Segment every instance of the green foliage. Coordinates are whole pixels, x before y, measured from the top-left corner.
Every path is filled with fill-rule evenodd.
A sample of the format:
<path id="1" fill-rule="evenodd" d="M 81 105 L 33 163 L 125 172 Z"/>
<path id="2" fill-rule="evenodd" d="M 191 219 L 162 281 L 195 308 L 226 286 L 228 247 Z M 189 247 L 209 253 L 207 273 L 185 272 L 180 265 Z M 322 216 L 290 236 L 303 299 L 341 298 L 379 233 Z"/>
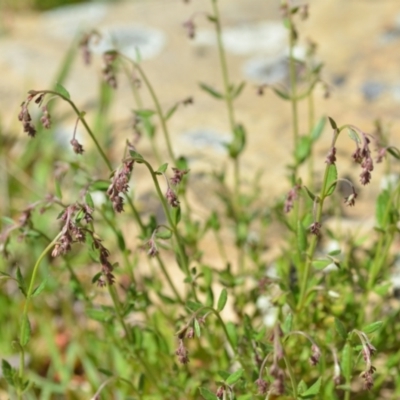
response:
<path id="1" fill-rule="evenodd" d="M 391 387 L 395 396 L 400 392 L 398 334 L 400 327 L 390 278 L 391 268 L 397 265 L 395 247 L 399 228 L 400 182 L 393 182 L 376 197 L 374 230 L 347 232 L 341 225 L 341 181 L 348 185 L 352 194 L 343 200 L 355 208 L 359 199 L 353 183 L 342 178 L 341 136 L 347 131 L 358 154 L 361 174 L 372 160 L 369 135 L 352 124 L 339 125 L 332 117 L 310 118 L 305 130 L 297 112 L 300 101 L 312 108 L 322 67 L 309 52 L 303 61 L 292 56 L 298 39 L 297 20 L 304 6 L 282 8 L 289 41 L 289 86 L 272 87 L 278 101 L 285 100 L 292 112 L 293 150 L 287 159 L 290 174 L 285 195 L 260 185 L 261 173 L 245 174 L 242 161 L 250 134 L 235 116 L 246 82 L 231 83 L 223 45 L 218 2 L 211 0 L 212 12 L 206 17 L 216 31 L 222 81 L 217 90 L 202 82 L 196 90 L 206 92 L 210 103 L 225 106 L 231 139 L 226 144 L 226 164 L 216 171 L 192 175 L 190 157 L 177 157 L 169 132 L 170 119 L 179 117 L 180 105 L 191 103 L 172 99 L 165 110 L 142 65 L 114 51 L 107 54 L 113 65 L 107 74 L 126 72 L 133 96 L 133 131 L 142 141 L 127 140 L 124 149 L 111 145 L 121 135 L 111 111 L 119 95 L 103 81 L 96 110 L 83 111 L 64 85 L 78 51 L 75 45 L 69 49 L 51 90 L 30 91 L 22 104 L 20 118 L 25 131 L 32 137 L 25 148 L 4 140 L 0 154 L 11 171 L 7 186 L 9 216 L 2 216 L 0 279 L 0 350 L 3 359 L 0 389 L 13 398 L 106 398 L 155 400 L 170 399 L 283 399 L 382 399 Z M 48 133 L 32 115 L 54 98 L 73 115 L 93 145 L 83 155 L 72 131 L 70 150 L 62 149 L 52 137 L 64 120 L 48 106 L 52 122 Z M 207 182 L 200 197 L 213 199 L 213 208 L 199 211 L 192 203 L 195 176 Z M 400 151 L 385 145 L 387 174 L 397 172 Z M 326 149 L 327 160 L 315 155 L 315 144 L 323 134 L 330 135 L 331 148 Z M 63 165 L 63 171 L 54 171 L 54 165 Z M 17 177 L 14 171 L 23 171 L 23 180 Z M 142 97 L 152 100 L 145 108 Z M 334 250 L 327 245 L 329 240 L 336 243 Z M 139 77 L 141 88 L 131 77 Z M 371 208 L 365 218 L 374 214 Z"/>

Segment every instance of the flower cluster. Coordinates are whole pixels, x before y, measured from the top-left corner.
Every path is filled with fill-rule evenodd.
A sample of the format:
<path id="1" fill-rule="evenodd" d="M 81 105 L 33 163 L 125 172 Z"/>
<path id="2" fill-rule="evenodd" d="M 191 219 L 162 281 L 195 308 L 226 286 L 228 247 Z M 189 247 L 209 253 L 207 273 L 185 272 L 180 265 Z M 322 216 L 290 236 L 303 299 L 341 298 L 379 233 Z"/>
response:
<path id="1" fill-rule="evenodd" d="M 336 160 L 336 147 L 334 146 L 332 146 L 329 151 L 325 162 L 326 163 L 329 165 L 335 164 Z"/>
<path id="2" fill-rule="evenodd" d="M 51 125 L 51 118 L 48 109 L 47 104 L 42 107 L 43 116 L 40 119 L 40 121 L 45 129 L 50 129 Z"/>
<path id="3" fill-rule="evenodd" d="M 150 257 L 155 257 L 158 253 L 158 249 L 156 243 L 155 235 L 157 231 L 157 230 L 158 229 L 154 230 L 151 237 L 147 243 L 149 249 L 147 253 Z"/>
<path id="4" fill-rule="evenodd" d="M 22 123 L 24 132 L 28 133 L 28 137 L 29 136 L 33 138 L 36 134 L 36 130 L 32 122 L 32 119 L 30 114 L 28 108 L 30 102 L 37 94 L 37 92 L 31 91 L 28 95 L 27 99 L 21 104 L 21 110 L 19 114 L 18 113 L 18 118 Z"/>
<path id="5" fill-rule="evenodd" d="M 179 201 L 177 198 L 176 194 L 169 186 L 166 193 L 166 197 L 168 204 L 169 204 L 173 207 L 179 207 L 180 202 Z"/>
<path id="6" fill-rule="evenodd" d="M 115 89 L 117 88 L 117 81 L 115 71 L 114 61 L 117 59 L 118 53 L 115 51 L 108 51 L 103 54 L 104 67 L 102 71 L 103 78 L 108 85 Z"/>
<path id="7" fill-rule="evenodd" d="M 188 364 L 190 360 L 189 359 L 188 355 L 188 351 L 185 346 L 183 340 L 184 339 L 179 339 L 179 344 L 178 348 L 175 352 L 175 353 L 178 357 L 179 362 L 182 364 Z"/>
<path id="8" fill-rule="evenodd" d="M 182 180 L 184 176 L 185 175 L 190 171 L 188 170 L 179 170 L 178 168 L 174 168 L 174 166 L 172 169 L 174 173 L 173 177 L 171 178 L 170 179 L 171 184 L 175 186 L 179 184 Z"/>
<path id="9" fill-rule="evenodd" d="M 92 54 L 90 50 L 90 43 L 93 37 L 95 40 L 99 40 L 100 36 L 99 32 L 93 30 L 89 32 L 85 34 L 84 34 L 79 43 L 79 46 L 82 52 L 82 56 L 85 64 L 88 65 L 92 62 L 91 61 Z"/>
<path id="10" fill-rule="evenodd" d="M 298 197 L 298 193 L 301 187 L 301 186 L 297 184 L 288 192 L 287 197 L 285 201 L 284 207 L 284 211 L 285 213 L 289 213 L 292 209 L 294 206 L 294 202 Z"/>
<path id="11" fill-rule="evenodd" d="M 78 226 L 73 218 L 78 208 L 76 204 L 71 205 L 66 207 L 64 211 L 59 218 L 59 219 L 65 223 L 61 231 L 61 235 L 59 240 L 56 244 L 52 252 L 52 256 L 55 257 L 68 253 L 71 249 L 72 243 L 77 242 L 85 242 L 85 232 L 82 228 Z"/>
<path id="12" fill-rule="evenodd" d="M 129 181 L 131 173 L 133 169 L 134 161 L 130 159 L 124 161 L 122 165 L 114 174 L 112 178 L 112 181 L 107 191 L 107 194 L 112 202 L 114 210 L 119 213 L 123 211 L 123 198 L 119 195 L 122 193 L 126 193 L 129 188 Z"/>
<path id="13" fill-rule="evenodd" d="M 322 226 L 319 222 L 316 221 L 312 223 L 309 228 L 311 233 L 317 236 L 321 235 L 320 234 L 320 230 Z"/>
<path id="14" fill-rule="evenodd" d="M 362 353 L 366 366 L 365 370 L 361 374 L 361 376 L 364 380 L 364 385 L 367 390 L 371 390 L 374 383 L 373 379 L 373 375 L 376 369 L 372 364 L 371 357 L 376 353 L 376 349 L 370 342 L 367 336 L 364 332 L 357 330 L 352 331 L 357 334 L 362 344 Z"/>
<path id="15" fill-rule="evenodd" d="M 115 278 L 113 274 L 114 266 L 110 263 L 109 258 L 110 254 L 109 250 L 105 248 L 102 244 L 100 239 L 93 237 L 93 245 L 95 249 L 99 251 L 99 257 L 102 268 L 101 272 L 104 278 L 99 278 L 97 281 L 98 286 L 103 287 L 107 285 L 105 284 L 111 285 L 115 282 Z"/>
<path id="16" fill-rule="evenodd" d="M 352 156 L 353 160 L 359 164 L 361 164 L 362 170 L 360 177 L 360 181 L 363 186 L 369 183 L 371 179 L 371 173 L 374 169 L 373 162 L 371 155 L 371 152 L 369 148 L 370 140 L 362 131 L 363 144 L 361 148 L 356 141 L 357 147 Z"/>

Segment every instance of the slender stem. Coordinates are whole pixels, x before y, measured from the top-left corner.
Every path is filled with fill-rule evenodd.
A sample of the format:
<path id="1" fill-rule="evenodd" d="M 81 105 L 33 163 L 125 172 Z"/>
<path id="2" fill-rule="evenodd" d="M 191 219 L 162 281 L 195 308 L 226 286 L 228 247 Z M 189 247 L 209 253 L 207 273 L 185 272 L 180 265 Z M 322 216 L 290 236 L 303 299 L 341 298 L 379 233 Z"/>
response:
<path id="1" fill-rule="evenodd" d="M 222 31 L 221 27 L 220 16 L 217 4 L 217 0 L 212 0 L 212 3 L 215 21 L 216 31 L 217 37 L 217 41 L 219 56 L 221 67 L 224 89 L 225 96 L 224 96 L 227 107 L 230 126 L 232 130 L 232 134 L 235 127 L 235 122 L 233 105 L 232 98 L 230 88 L 228 71 L 225 53 L 224 48 L 222 41 Z"/>
<path id="2" fill-rule="evenodd" d="M 217 4 L 217 0 L 212 0 L 212 4 L 214 16 L 215 21 L 214 21 L 216 29 L 217 43 L 219 56 L 222 75 L 224 88 L 224 97 L 227 109 L 230 128 L 233 135 L 236 127 L 234 113 L 233 102 L 229 80 L 229 76 L 225 52 L 222 40 L 222 33 L 220 15 L 219 10 Z M 237 200 L 239 195 L 240 179 L 240 171 L 239 158 L 235 157 L 233 161 L 234 163 L 234 187 L 235 197 Z"/>
<path id="3" fill-rule="evenodd" d="M 141 98 L 138 88 L 132 78 L 132 75 L 125 62 L 121 62 L 123 68 L 126 75 L 128 79 L 129 85 L 133 94 L 133 96 L 137 105 L 139 109 L 143 109 L 144 108 L 142 99 Z M 157 162 L 161 163 L 161 158 L 157 147 L 156 144 L 154 136 L 153 136 L 151 137 L 150 138 L 150 143 Z M 127 59 L 124 60 L 127 61 Z"/>
<path id="4" fill-rule="evenodd" d="M 84 113 L 79 111 L 79 110 L 76 106 L 73 101 L 58 92 L 50 90 L 40 90 L 42 91 L 38 91 L 38 93 L 46 93 L 55 95 L 61 98 L 65 101 L 69 103 L 74 110 L 76 114 L 81 121 L 89 135 L 93 141 L 96 147 L 107 166 L 110 171 L 112 171 L 112 167 L 111 164 L 103 150 L 96 138 L 94 134 L 87 123 L 84 117 Z"/>
<path id="5" fill-rule="evenodd" d="M 367 288 L 371 290 L 376 278 L 385 262 L 394 237 L 394 234 L 389 229 L 382 233 L 379 240 L 375 253 L 376 255 L 373 261 L 369 274 Z M 389 200 L 386 204 L 386 207 L 383 219 L 385 225 L 388 223 L 389 217 L 392 207 L 394 200 L 400 189 L 399 185 L 396 190 L 392 191 Z"/>
<path id="6" fill-rule="evenodd" d="M 154 184 L 166 217 L 170 226 L 170 227 L 174 234 L 176 240 L 179 257 L 181 260 L 182 266 L 187 276 L 191 280 L 191 276 L 187 259 L 179 232 L 176 225 L 173 221 L 170 213 L 168 207 L 165 197 L 162 192 L 155 173 L 153 169 L 149 163 L 145 160 L 141 158 L 133 158 L 136 162 L 145 164 L 149 171 L 153 180 Z M 193 296 L 197 301 L 197 296 L 192 282 L 191 287 Z"/>
<path id="7" fill-rule="evenodd" d="M 183 304 L 184 303 L 171 278 L 160 256 L 156 254 L 156 258 L 159 265 L 163 273 L 176 297 L 179 302 L 179 303 Z M 126 196 L 126 199 L 136 220 L 139 225 L 142 232 L 142 234 L 146 234 L 146 228 L 142 221 L 141 217 L 140 216 L 130 197 Z"/>
<path id="8" fill-rule="evenodd" d="M 139 73 L 149 91 L 151 97 L 154 103 L 161 125 L 161 126 L 167 146 L 168 152 L 170 157 L 176 165 L 177 160 L 175 156 L 173 150 L 170 139 L 170 136 L 166 122 L 160 103 L 152 85 L 143 70 L 139 64 L 122 55 L 121 56 L 126 58 L 130 62 L 132 63 Z"/>
<path id="9" fill-rule="evenodd" d="M 48 245 L 43 251 L 40 255 L 36 262 L 34 266 L 27 293 L 24 307 L 22 316 L 22 320 L 20 330 L 20 358 L 19 373 L 19 377 L 22 381 L 24 374 L 24 368 L 25 364 L 24 355 L 24 347 L 27 346 L 21 343 L 25 334 L 26 330 L 29 329 L 27 325 L 28 323 L 28 309 L 31 299 L 34 288 L 35 281 L 38 270 L 40 264 L 43 259 L 53 247 L 63 233 L 61 231 Z M 19 398 L 23 394 L 18 393 Z"/>
<path id="10" fill-rule="evenodd" d="M 308 281 L 313 257 L 317 244 L 318 238 L 315 234 L 311 239 L 309 247 L 306 255 L 305 268 L 302 274 L 301 284 L 300 289 L 300 295 L 297 309 L 300 311 L 304 304 L 306 296 L 307 288 Z M 326 197 L 325 193 L 327 192 L 328 177 L 329 169 L 330 165 L 327 165 L 325 169 L 322 188 L 321 188 L 319 201 L 317 204 L 317 210 L 315 218 L 315 222 L 320 223 L 321 219 L 324 201 Z M 339 128 L 335 134 L 334 138 L 332 142 L 332 146 L 334 146 L 338 137 L 340 133 L 347 125 L 342 126 L 344 127 Z"/>
<path id="11" fill-rule="evenodd" d="M 292 387 L 293 393 L 293 398 L 296 399 L 297 399 L 297 385 L 295 377 L 291 365 L 286 356 L 283 357 L 285 362 L 290 379 Z"/>
<path id="12" fill-rule="evenodd" d="M 298 110 L 297 87 L 296 65 L 296 61 L 294 57 L 295 36 L 291 11 L 289 8 L 288 12 L 289 28 L 289 71 L 290 83 L 291 97 L 290 95 L 291 103 L 292 114 L 293 128 L 293 151 L 295 163 L 295 167 L 293 175 L 293 184 L 295 183 L 297 176 L 297 169 L 298 167 L 296 157 L 296 151 L 298 143 L 299 135 Z"/>
<path id="13" fill-rule="evenodd" d="M 245 363 L 240 355 L 237 350 L 237 348 L 229 335 L 228 331 L 224 322 L 220 315 L 220 313 L 212 307 L 206 306 L 199 308 L 193 315 L 189 323 L 189 325 L 192 320 L 196 318 L 199 313 L 207 310 L 212 312 L 217 318 L 224 332 L 226 338 L 233 352 L 240 363 L 249 379 L 250 380 L 251 378 L 249 373 L 247 372 Z"/>

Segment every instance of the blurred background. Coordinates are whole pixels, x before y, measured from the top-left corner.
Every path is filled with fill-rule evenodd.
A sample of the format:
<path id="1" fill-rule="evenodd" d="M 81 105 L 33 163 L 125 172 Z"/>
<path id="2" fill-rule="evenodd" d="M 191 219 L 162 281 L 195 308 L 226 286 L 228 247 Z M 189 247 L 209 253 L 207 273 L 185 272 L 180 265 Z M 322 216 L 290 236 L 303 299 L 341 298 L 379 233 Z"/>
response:
<path id="1" fill-rule="evenodd" d="M 222 86 L 213 26 L 206 17 L 211 5 L 207 0 L 137 0 L 121 1 L 0 0 L 0 119 L 3 139 L 21 137 L 22 141 L 6 149 L 20 157 L 19 146 L 29 144 L 16 117 L 28 90 L 50 88 L 60 79 L 78 105 L 86 111 L 89 119 L 100 91 L 102 52 L 115 47 L 132 58 L 140 57 L 165 109 L 190 96 L 194 99 L 194 105 L 180 109 L 169 123 L 177 152 L 190 158 L 192 170 L 213 169 L 225 160 L 224 142 L 230 137 L 225 105 L 199 89 L 199 81 L 218 89 Z M 325 114 L 333 117 L 339 124 L 352 123 L 367 132 L 373 132 L 378 119 L 391 133 L 391 143 L 399 145 L 400 66 L 400 6 L 397 0 L 326 0 L 309 2 L 309 18 L 298 22 L 299 45 L 295 57 L 304 58 L 311 45 L 315 48 L 315 61 L 324 64 L 315 96 L 315 119 Z M 266 170 L 261 180 L 276 193 L 287 190 L 287 183 L 284 179 L 292 140 L 290 105 L 267 88 L 261 97 L 257 95 L 257 84 L 286 86 L 288 81 L 287 66 L 288 43 L 287 32 L 281 21 L 279 0 L 220 0 L 224 39 L 232 83 L 247 82 L 243 93 L 236 103 L 237 119 L 246 126 L 249 137 L 243 161 L 244 176 L 260 169 Z M 135 106 L 127 84 L 121 80 L 109 115 L 116 127 L 126 126 Z M 93 29 L 99 30 L 103 38 L 91 45 L 95 55 L 91 66 L 85 66 L 76 44 L 83 33 Z M 325 155 L 332 137 L 327 127 L 317 147 L 316 162 L 324 166 Z M 351 170 L 349 155 L 354 149 L 346 137 L 338 147 L 339 156 L 345 156 L 341 168 Z M 196 27 L 194 40 L 189 38 L 183 24 L 193 17 Z M 306 105 L 299 121 L 302 133 L 308 133 Z M 123 136 L 112 143 L 117 157 L 125 142 Z M 74 122 L 66 119 L 65 130 L 71 130 Z M 144 92 L 145 106 L 152 107 Z M 58 135 L 63 145 L 62 132 Z M 9 211 L 6 204 L 3 213 Z"/>

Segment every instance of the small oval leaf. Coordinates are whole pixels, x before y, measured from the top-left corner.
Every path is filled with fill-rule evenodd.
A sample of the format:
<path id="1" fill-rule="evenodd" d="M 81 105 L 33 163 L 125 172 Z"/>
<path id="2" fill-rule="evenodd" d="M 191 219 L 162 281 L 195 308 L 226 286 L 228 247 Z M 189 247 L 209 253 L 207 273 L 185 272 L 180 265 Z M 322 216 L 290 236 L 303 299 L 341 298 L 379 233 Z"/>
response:
<path id="1" fill-rule="evenodd" d="M 67 98 L 65 99 L 70 99 L 70 95 L 68 91 L 66 90 L 64 86 L 57 82 L 55 86 L 55 91 L 61 95 L 61 96 Z"/>
<path id="2" fill-rule="evenodd" d="M 337 169 L 335 164 L 331 164 L 326 168 L 328 168 L 326 184 L 326 191 L 324 195 L 326 197 L 331 195 L 334 191 L 336 187 L 337 182 Z"/>
<path id="3" fill-rule="evenodd" d="M 362 331 L 366 334 L 370 334 L 380 329 L 383 324 L 383 322 L 381 321 L 377 321 L 375 322 L 370 324 L 362 328 Z"/>
<path id="4" fill-rule="evenodd" d="M 218 300 L 217 309 L 220 313 L 223 310 L 226 304 L 227 300 L 227 292 L 225 288 L 221 291 L 221 293 Z"/>

